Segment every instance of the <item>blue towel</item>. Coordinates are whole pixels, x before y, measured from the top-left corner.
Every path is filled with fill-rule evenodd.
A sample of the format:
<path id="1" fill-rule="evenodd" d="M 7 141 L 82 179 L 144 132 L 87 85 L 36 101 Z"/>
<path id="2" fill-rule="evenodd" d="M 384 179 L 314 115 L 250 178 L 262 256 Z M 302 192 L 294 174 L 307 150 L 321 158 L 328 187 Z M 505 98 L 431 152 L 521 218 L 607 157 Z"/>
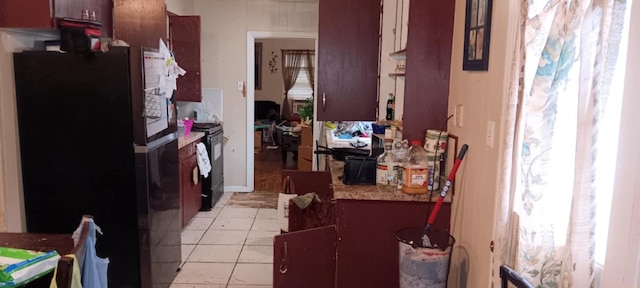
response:
<path id="1" fill-rule="evenodd" d="M 83 287 L 102 288 L 108 288 L 107 274 L 109 259 L 107 258 L 101 258 L 97 256 L 95 247 L 97 238 L 96 237 L 96 228 L 100 233 L 100 228 L 94 223 L 93 219 L 84 217 L 82 222 L 89 221 L 90 223 L 89 233 L 85 244 L 86 248 L 82 274 L 82 283 Z M 75 232 L 81 231 L 81 227 Z M 76 239 L 80 238 L 75 238 L 76 234 L 74 232 L 74 238 Z"/>

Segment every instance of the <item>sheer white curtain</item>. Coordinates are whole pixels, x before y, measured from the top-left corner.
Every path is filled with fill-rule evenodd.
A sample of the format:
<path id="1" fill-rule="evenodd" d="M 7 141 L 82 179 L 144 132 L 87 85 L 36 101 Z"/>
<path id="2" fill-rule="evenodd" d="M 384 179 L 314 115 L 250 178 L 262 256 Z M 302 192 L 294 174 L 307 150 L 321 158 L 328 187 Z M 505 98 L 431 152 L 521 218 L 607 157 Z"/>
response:
<path id="1" fill-rule="evenodd" d="M 523 0 L 520 27 L 518 35 L 519 44 L 513 53 L 513 71 L 518 71 L 513 80 L 507 106 L 508 113 L 504 123 L 509 132 L 504 139 L 507 148 L 501 156 L 500 204 L 496 234 L 496 264 L 507 263 L 514 267 L 538 287 L 593 287 L 594 271 L 596 193 L 601 193 L 594 184 L 599 168 L 595 164 L 599 156 L 598 141 L 607 141 L 599 136 L 602 115 L 607 108 L 611 79 L 614 73 L 626 5 L 625 0 Z"/>

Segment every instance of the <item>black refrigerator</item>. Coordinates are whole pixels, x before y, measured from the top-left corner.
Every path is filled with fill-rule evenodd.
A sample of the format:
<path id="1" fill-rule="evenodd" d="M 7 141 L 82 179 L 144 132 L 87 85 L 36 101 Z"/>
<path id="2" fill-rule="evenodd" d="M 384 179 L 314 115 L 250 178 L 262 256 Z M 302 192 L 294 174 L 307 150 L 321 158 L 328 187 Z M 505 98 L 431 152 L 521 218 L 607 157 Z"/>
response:
<path id="1" fill-rule="evenodd" d="M 156 99 L 163 102 L 164 117 L 151 117 L 145 107 L 145 88 L 158 71 L 149 71 L 148 62 L 160 54 L 134 47 L 130 48 L 115 48 L 109 53 L 67 54 L 52 52 L 23 52 L 14 54 L 14 63 L 22 174 L 27 231 L 35 233 L 72 233 L 85 213 L 92 215 L 104 234 L 98 236 L 96 248 L 98 256 L 110 258 L 108 274 L 109 287 L 169 287 L 181 262 L 178 157 L 174 99 L 163 96 Z"/>

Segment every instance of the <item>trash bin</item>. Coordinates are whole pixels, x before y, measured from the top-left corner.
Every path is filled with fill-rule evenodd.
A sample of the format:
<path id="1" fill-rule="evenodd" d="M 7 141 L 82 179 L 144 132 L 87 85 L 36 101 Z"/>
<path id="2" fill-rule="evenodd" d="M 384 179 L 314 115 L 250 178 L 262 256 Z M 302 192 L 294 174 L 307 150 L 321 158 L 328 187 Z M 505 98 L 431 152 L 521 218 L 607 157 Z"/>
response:
<path id="1" fill-rule="evenodd" d="M 452 249 L 456 238 L 445 232 L 434 230 L 429 230 L 425 232 L 424 228 L 407 228 L 396 232 L 396 237 L 399 242 L 399 268 L 400 288 L 445 288 L 447 285 Z M 429 239 L 429 241 L 422 241 L 425 234 Z"/>

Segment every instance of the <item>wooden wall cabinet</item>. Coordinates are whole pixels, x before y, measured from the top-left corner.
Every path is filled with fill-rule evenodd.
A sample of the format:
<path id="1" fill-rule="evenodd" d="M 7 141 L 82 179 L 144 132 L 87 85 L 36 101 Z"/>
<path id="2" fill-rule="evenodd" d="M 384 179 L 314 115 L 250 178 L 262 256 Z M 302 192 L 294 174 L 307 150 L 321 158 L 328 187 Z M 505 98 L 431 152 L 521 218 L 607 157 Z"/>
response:
<path id="1" fill-rule="evenodd" d="M 177 62 L 187 73 L 177 79 L 177 101 L 200 102 L 202 99 L 200 53 L 200 38 L 201 24 L 199 16 L 169 16 L 169 39 L 171 48 L 175 55 Z"/>
<path id="2" fill-rule="evenodd" d="M 189 222 L 198 212 L 201 206 L 202 182 L 201 183 L 202 178 L 198 169 L 196 150 L 197 152 L 196 145 L 202 141 L 198 140 L 185 146 L 179 150 L 179 162 L 180 188 L 182 227 L 186 226 Z M 195 182 L 194 179 L 198 179 Z"/>
<path id="3" fill-rule="evenodd" d="M 317 119 L 321 121 L 376 120 L 378 89 L 378 70 L 380 39 L 380 20 L 381 10 L 380 1 L 372 0 L 322 0 L 319 5 L 317 91 L 316 100 L 318 104 Z"/>
<path id="4" fill-rule="evenodd" d="M 441 129 L 447 118 L 448 109 L 449 81 L 451 65 L 453 26 L 453 22 L 455 11 L 455 1 L 410 1 L 407 47 L 406 48 L 406 68 L 403 117 L 403 136 L 407 139 L 424 139 L 427 129 Z M 460 54 L 453 57 L 462 57 L 462 51 L 455 51 Z"/>
<path id="5" fill-rule="evenodd" d="M 102 37 L 111 37 L 113 33 L 113 1 L 109 0 L 32 0 L 28 1 L 20 0 L 2 0 L 0 3 L 0 27 L 11 28 L 55 29 L 57 29 L 58 24 L 56 19 L 63 18 L 88 19 L 93 20 L 95 14 L 95 21 L 101 22 L 102 26 Z"/>

